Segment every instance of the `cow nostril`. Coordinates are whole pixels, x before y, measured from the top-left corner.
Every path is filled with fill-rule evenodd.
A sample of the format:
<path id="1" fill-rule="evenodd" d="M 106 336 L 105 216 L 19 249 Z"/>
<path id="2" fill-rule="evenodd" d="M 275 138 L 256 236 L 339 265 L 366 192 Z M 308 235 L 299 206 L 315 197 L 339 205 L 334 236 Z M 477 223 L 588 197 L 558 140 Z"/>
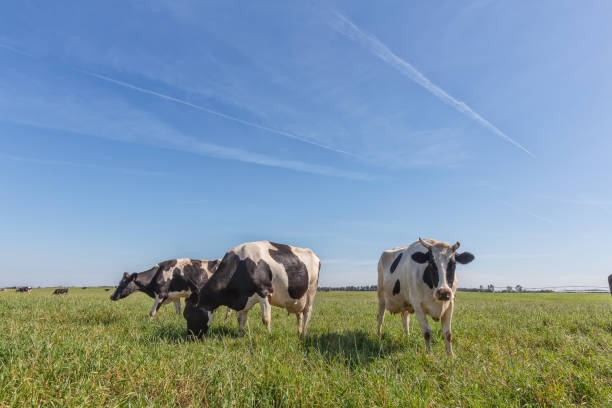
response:
<path id="1" fill-rule="evenodd" d="M 441 290 L 437 292 L 437 295 L 438 299 L 443 300 L 449 300 L 451 296 L 451 291 L 447 290 Z"/>

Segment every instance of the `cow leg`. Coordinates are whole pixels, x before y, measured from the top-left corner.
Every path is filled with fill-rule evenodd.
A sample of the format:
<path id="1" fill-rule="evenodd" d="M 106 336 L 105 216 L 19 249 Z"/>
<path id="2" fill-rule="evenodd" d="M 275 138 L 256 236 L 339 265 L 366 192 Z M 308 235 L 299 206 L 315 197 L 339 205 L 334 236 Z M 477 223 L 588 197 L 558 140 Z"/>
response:
<path id="1" fill-rule="evenodd" d="M 408 311 L 403 311 L 401 314 L 402 319 L 402 323 L 405 331 L 407 335 L 409 334 L 409 330 L 410 314 Z"/>
<path id="2" fill-rule="evenodd" d="M 161 297 L 160 297 L 156 295 L 153 307 L 152 308 L 149 315 L 151 320 L 153 319 L 165 298 Z"/>
<path id="3" fill-rule="evenodd" d="M 441 317 L 441 323 L 443 335 L 445 343 L 446 350 L 447 356 L 454 358 L 454 354 L 452 348 L 451 339 L 452 341 L 451 324 L 453 309 L 453 303 L 452 301 Z"/>
<path id="4" fill-rule="evenodd" d="M 268 332 L 271 333 L 271 306 L 269 302 L 267 297 L 263 298 L 260 298 L 260 302 L 262 314 L 262 320 L 267 329 Z"/>
<path id="5" fill-rule="evenodd" d="M 226 313 L 225 315 L 225 319 L 223 320 L 227 321 L 230 318 L 232 310 L 231 308 L 227 307 Z"/>
<path id="6" fill-rule="evenodd" d="M 415 312 L 425 340 L 426 352 L 429 353 L 430 351 L 430 344 L 431 336 L 432 332 L 430 327 L 426 316 L 422 309 L 418 308 L 417 310 L 415 307 Z"/>
<path id="7" fill-rule="evenodd" d="M 244 324 L 246 323 L 247 317 L 249 311 L 259 300 L 259 296 L 255 295 L 248 299 L 245 308 L 237 312 L 237 318 L 239 326 L 238 331 L 239 331 L 239 335 L 243 335 L 244 329 Z"/>
<path id="8" fill-rule="evenodd" d="M 297 327 L 298 335 L 301 335 L 303 331 L 303 312 L 298 312 L 297 314 L 296 312 L 297 323 Z"/>
<path id="9" fill-rule="evenodd" d="M 379 298 L 378 317 L 378 332 L 377 330 L 378 337 L 381 337 L 382 333 L 382 328 L 384 320 L 385 308 L 385 303 L 384 299 Z"/>
<path id="10" fill-rule="evenodd" d="M 181 307 L 180 298 L 176 300 L 175 299 L 174 304 L 175 310 L 177 314 L 180 314 L 181 312 Z"/>
<path id="11" fill-rule="evenodd" d="M 303 324 L 302 335 L 305 336 L 307 335 L 307 331 L 309 326 L 310 320 L 312 316 L 312 303 L 310 303 L 304 311 L 303 314 Z"/>

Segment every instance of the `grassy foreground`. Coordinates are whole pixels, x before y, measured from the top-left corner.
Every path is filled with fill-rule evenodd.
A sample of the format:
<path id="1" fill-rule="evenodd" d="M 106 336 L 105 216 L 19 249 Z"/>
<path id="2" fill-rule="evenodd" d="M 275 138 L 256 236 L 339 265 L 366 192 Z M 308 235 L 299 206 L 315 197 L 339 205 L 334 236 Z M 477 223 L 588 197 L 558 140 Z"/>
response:
<path id="1" fill-rule="evenodd" d="M 376 302 L 374 293 L 319 293 L 308 339 L 297 339 L 295 318 L 274 307 L 271 336 L 261 324 L 258 306 L 250 313 L 247 335 L 238 338 L 235 317 L 223 323 L 224 308 L 218 313 L 209 334 L 200 343 L 186 340 L 184 318 L 175 314 L 172 305 L 163 306 L 153 323 L 147 320 L 152 301 L 140 293 L 113 303 L 105 290 L 72 288 L 67 296 L 51 296 L 52 289 L 38 289 L 29 294 L 19 294 L 12 291 L 0 292 L 0 407 L 42 406 L 306 406 L 484 407 L 561 406 L 612 407 L 612 300 L 609 294 L 494 294 L 458 293 L 453 323 L 455 360 L 445 358 L 439 323 L 435 323 L 431 355 L 425 357 L 423 341 L 416 318 L 412 318 L 410 336 L 404 334 L 399 316 L 387 315 L 382 341 L 375 336 Z"/>

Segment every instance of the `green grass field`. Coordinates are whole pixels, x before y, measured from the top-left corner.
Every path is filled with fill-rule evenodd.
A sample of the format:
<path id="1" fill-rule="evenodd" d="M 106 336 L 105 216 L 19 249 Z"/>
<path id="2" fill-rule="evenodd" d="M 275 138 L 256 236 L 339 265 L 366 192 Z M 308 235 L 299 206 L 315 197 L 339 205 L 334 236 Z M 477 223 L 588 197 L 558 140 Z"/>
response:
<path id="1" fill-rule="evenodd" d="M 439 323 L 433 323 L 434 334 L 431 355 L 424 355 L 424 344 L 416 318 L 412 317 L 409 337 L 403 332 L 399 315 L 387 316 L 381 341 L 376 336 L 376 293 L 319 293 L 308 338 L 297 338 L 295 317 L 273 307 L 272 334 L 265 332 L 258 307 L 251 311 L 246 336 L 238 338 L 235 317 L 223 323 L 224 307 L 217 315 L 209 334 L 200 341 L 188 341 L 184 318 L 176 314 L 172 305 L 163 306 L 153 323 L 147 319 L 152 300 L 140 293 L 113 303 L 104 289 L 71 289 L 67 296 L 51 296 L 52 289 L 38 289 L 27 295 L 12 291 L 0 292 L 0 406 L 91 406 L 343 406 L 360 407 L 383 406 L 478 407 L 567 406 L 612 407 L 612 300 L 609 294 L 496 294 L 458 293 L 453 324 L 455 359 L 446 359 Z"/>

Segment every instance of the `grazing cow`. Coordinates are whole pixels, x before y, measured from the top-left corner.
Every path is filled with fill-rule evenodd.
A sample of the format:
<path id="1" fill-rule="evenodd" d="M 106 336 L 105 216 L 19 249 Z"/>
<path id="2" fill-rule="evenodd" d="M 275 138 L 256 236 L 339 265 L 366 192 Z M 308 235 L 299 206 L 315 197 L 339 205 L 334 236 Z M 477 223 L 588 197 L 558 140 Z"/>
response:
<path id="1" fill-rule="evenodd" d="M 20 287 L 16 289 L 16 292 L 29 293 L 32 291 L 32 287 L 26 286 L 22 287 Z"/>
<path id="2" fill-rule="evenodd" d="M 190 295 L 190 287 L 184 281 L 188 279 L 199 288 L 209 279 L 221 260 L 212 260 L 175 259 L 162 262 L 150 269 L 141 273 L 124 274 L 117 288 L 110 298 L 112 300 L 119 300 L 137 291 L 143 292 L 155 300 L 149 315 L 151 320 L 154 317 L 161 305 L 174 302 L 176 312 L 180 315 L 180 298 Z"/>
<path id="3" fill-rule="evenodd" d="M 188 331 L 200 337 L 208 330 L 215 310 L 222 305 L 238 311 L 239 334 L 243 334 L 248 311 L 257 303 L 261 305 L 262 321 L 270 332 L 271 305 L 286 309 L 288 313 L 293 313 L 297 316 L 298 334 L 306 335 L 316 292 L 320 267 L 320 260 L 311 250 L 265 241 L 240 244 L 226 253 L 214 275 L 198 291 L 194 287 L 189 298 L 185 303 L 184 316 L 186 318 Z"/>
<path id="4" fill-rule="evenodd" d="M 608 281 L 611 294 L 612 296 L 612 275 L 611 273 L 608 277 Z"/>
<path id="5" fill-rule="evenodd" d="M 59 288 L 55 290 L 54 290 L 53 294 L 55 295 L 66 294 L 68 293 L 68 288 Z"/>
<path id="6" fill-rule="evenodd" d="M 384 251 L 378 263 L 378 336 L 381 336 L 385 310 L 395 313 L 401 313 L 404 328 L 407 334 L 409 330 L 409 313 L 415 313 L 419 322 L 426 344 L 426 352 L 430 351 L 431 330 L 426 315 L 430 316 L 435 320 L 441 320 L 446 349 L 446 353 L 450 356 L 454 356 L 451 343 L 451 324 L 457 281 L 455 274 L 456 263 L 465 264 L 470 263 L 475 257 L 469 252 L 457 253 L 459 242 L 452 246 L 447 243 L 429 239 L 420 239 L 409 245 Z"/>
<path id="7" fill-rule="evenodd" d="M 32 291 L 32 287 L 26 286 L 22 287 L 18 287 L 16 290 L 16 292 L 25 293 L 30 293 Z"/>

